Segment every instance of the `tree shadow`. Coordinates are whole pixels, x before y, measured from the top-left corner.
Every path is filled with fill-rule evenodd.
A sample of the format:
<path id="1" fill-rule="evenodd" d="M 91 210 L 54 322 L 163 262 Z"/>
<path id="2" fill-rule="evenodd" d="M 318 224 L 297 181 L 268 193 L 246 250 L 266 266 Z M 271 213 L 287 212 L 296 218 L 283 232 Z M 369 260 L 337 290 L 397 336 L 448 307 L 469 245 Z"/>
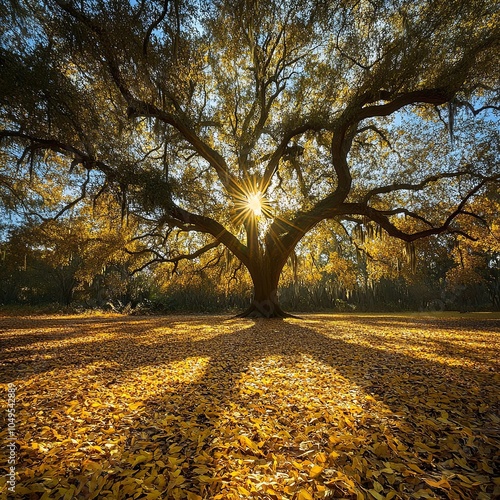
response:
<path id="1" fill-rule="evenodd" d="M 274 472 L 285 474 L 290 462 L 309 452 L 315 454 L 331 448 L 331 435 L 365 435 L 366 444 L 372 441 L 366 436 L 378 426 L 385 438 L 404 429 L 401 446 L 416 458 L 420 454 L 414 443 L 428 443 L 431 449 L 450 432 L 470 431 L 473 422 L 475 439 L 497 439 L 497 431 L 488 415 L 497 410 L 499 386 L 497 378 L 492 377 L 493 363 L 486 362 L 477 370 L 477 355 L 448 339 L 439 346 L 445 354 L 458 349 L 454 354 L 462 363 L 447 363 L 447 356 L 430 357 L 419 348 L 420 340 L 409 338 L 406 349 L 398 349 L 382 335 L 376 335 L 379 324 L 373 317 L 368 324 L 361 318 L 351 318 L 328 324 L 320 320 L 221 320 L 219 333 L 214 333 L 213 324 L 203 318 L 163 318 L 105 319 L 104 326 L 112 330 L 99 336 L 103 327 L 102 318 L 91 321 L 38 320 L 36 328 L 62 328 L 61 332 L 26 334 L 19 343 L 13 339 L 9 360 L 45 357 L 33 370 L 4 372 L 3 377 L 6 382 L 28 379 L 34 373 L 49 375 L 55 369 L 71 369 L 93 365 L 106 373 L 108 387 L 125 384 L 129 376 L 138 371 L 155 378 L 158 369 L 176 370 L 176 364 L 202 358 L 203 363 L 193 362 L 193 377 L 175 379 L 165 386 L 158 385 L 153 395 L 142 398 L 139 386 L 136 395 L 145 404 L 139 417 L 133 417 L 132 437 L 124 448 L 131 452 L 160 450 L 180 461 L 185 481 L 198 485 L 200 494 L 208 495 L 215 483 L 205 479 L 230 474 L 228 464 L 252 463 L 253 473 L 260 467 L 274 467 Z M 472 467 L 484 459 L 477 448 L 464 450 Z M 430 472 L 454 455 L 444 451 L 428 464 Z M 309 434 L 302 415 L 312 413 L 319 423 Z M 353 334 L 357 322 L 372 329 L 372 336 Z M 352 457 L 343 449 L 342 462 L 334 466 L 352 465 Z M 297 421 L 304 436 L 287 435 L 287 429 L 297 431 Z M 388 450 L 386 460 L 397 460 L 397 451 Z M 275 463 L 277 449 L 287 464 Z M 69 342 L 50 346 L 50 341 L 62 338 Z M 386 328 L 387 318 L 381 318 L 380 328 Z M 173 472 L 166 463 L 165 474 Z M 376 456 L 368 444 L 367 453 Z M 38 345 L 41 341 L 49 342 L 49 346 Z M 482 323 L 486 332 L 490 323 Z M 486 409 L 478 409 L 482 401 Z"/>

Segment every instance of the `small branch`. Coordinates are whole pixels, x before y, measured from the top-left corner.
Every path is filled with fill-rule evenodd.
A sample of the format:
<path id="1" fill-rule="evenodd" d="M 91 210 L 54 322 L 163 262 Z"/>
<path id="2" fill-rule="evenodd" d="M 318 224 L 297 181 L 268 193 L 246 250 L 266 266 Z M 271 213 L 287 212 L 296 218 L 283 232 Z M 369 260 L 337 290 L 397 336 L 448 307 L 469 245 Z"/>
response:
<path id="1" fill-rule="evenodd" d="M 490 105 L 486 105 L 481 107 L 477 109 L 474 108 L 472 104 L 466 101 L 459 100 L 455 99 L 455 104 L 465 107 L 471 111 L 474 116 L 476 116 L 484 111 L 489 110 L 493 110 L 500 111 L 500 106 Z"/>
<path id="2" fill-rule="evenodd" d="M 357 134 L 363 133 L 364 132 L 368 130 L 372 130 L 373 131 L 377 134 L 387 143 L 391 150 L 393 149 L 393 148 L 390 142 L 384 132 L 382 132 L 379 128 L 372 124 L 361 128 L 357 130 Z"/>
<path id="3" fill-rule="evenodd" d="M 81 193 L 81 195 L 77 198 L 73 200 L 60 210 L 52 219 L 57 219 L 63 215 L 63 214 L 81 201 L 87 196 L 86 189 L 90 180 L 90 170 L 87 170 L 87 176 L 82 186 Z"/>
<path id="4" fill-rule="evenodd" d="M 152 23 L 148 29 L 144 38 L 143 45 L 143 54 L 146 58 L 147 54 L 147 51 L 150 37 L 152 33 L 159 25 L 164 19 L 168 11 L 169 0 L 165 0 L 164 3 L 163 9 L 158 18 Z"/>
<path id="5" fill-rule="evenodd" d="M 133 275 L 143 270 L 154 263 L 172 263 L 177 264 L 183 260 L 193 260 L 197 258 L 210 250 L 219 246 L 221 243 L 216 241 L 206 245 L 195 252 L 191 254 L 181 254 L 170 258 L 162 256 L 156 251 L 151 249 L 146 249 L 139 251 L 133 251 L 126 249 L 124 251 L 130 255 L 138 255 L 144 253 L 151 253 L 157 256 L 153 259 L 152 259 L 140 267 L 130 272 L 130 275 Z M 175 269 L 177 266 L 175 264 Z"/>
<path id="6" fill-rule="evenodd" d="M 478 241 L 478 238 L 473 237 L 469 235 L 463 231 L 459 230 L 450 230 L 452 231 L 448 231 L 453 234 L 457 234 L 462 236 L 467 239 L 474 242 Z"/>
<path id="7" fill-rule="evenodd" d="M 477 214 L 467 211 L 463 211 L 462 214 L 465 215 L 472 217 L 478 220 L 489 229 L 489 225 L 488 223 L 484 218 Z"/>
<path id="8" fill-rule="evenodd" d="M 372 189 L 362 198 L 361 203 L 367 203 L 374 196 L 381 194 L 385 194 L 401 190 L 416 191 L 421 190 L 429 184 L 445 178 L 451 178 L 458 177 L 463 175 L 470 174 L 470 171 L 465 170 L 463 171 L 448 173 L 444 173 L 428 177 L 417 184 L 403 183 L 397 183 Z"/>
<path id="9" fill-rule="evenodd" d="M 392 210 L 380 211 L 380 213 L 386 216 L 401 214 L 403 214 L 414 219 L 420 220 L 422 222 L 431 228 L 435 226 L 429 221 L 422 216 L 406 209 L 404 208 L 397 208 Z"/>

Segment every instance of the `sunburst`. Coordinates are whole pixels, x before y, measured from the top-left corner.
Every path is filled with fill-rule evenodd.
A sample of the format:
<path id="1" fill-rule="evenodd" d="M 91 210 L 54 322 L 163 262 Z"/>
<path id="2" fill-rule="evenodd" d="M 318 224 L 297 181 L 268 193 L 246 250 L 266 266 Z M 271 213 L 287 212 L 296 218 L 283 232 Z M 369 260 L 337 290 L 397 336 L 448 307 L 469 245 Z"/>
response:
<path id="1" fill-rule="evenodd" d="M 245 194 L 239 199 L 235 201 L 233 215 L 233 221 L 237 224 L 241 224 L 246 222 L 255 221 L 263 217 L 268 219 L 273 218 L 271 203 L 259 189 L 255 186 L 249 186 L 244 189 Z"/>
<path id="2" fill-rule="evenodd" d="M 248 208 L 253 211 L 255 217 L 259 217 L 262 216 L 263 203 L 262 205 L 263 198 L 262 195 L 260 191 L 257 191 L 257 192 L 247 195 L 247 200 Z"/>

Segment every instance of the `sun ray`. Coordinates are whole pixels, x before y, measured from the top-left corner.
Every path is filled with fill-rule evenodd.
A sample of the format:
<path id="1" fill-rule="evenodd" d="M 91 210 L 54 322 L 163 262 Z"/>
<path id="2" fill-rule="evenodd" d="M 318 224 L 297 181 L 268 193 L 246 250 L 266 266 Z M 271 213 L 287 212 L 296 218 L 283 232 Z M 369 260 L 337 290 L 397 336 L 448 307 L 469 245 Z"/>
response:
<path id="1" fill-rule="evenodd" d="M 259 182 L 256 181 L 254 177 L 246 181 L 242 182 L 241 189 L 243 194 L 244 195 L 234 201 L 234 207 L 232 213 L 232 221 L 237 225 L 246 223 L 252 220 L 257 220 L 262 218 L 273 219 L 274 215 L 270 201 L 266 197 L 259 188 Z"/>
<path id="2" fill-rule="evenodd" d="M 260 191 L 257 191 L 257 192 L 247 195 L 247 203 L 248 207 L 253 213 L 256 217 L 260 217 L 262 214 L 262 195 Z"/>

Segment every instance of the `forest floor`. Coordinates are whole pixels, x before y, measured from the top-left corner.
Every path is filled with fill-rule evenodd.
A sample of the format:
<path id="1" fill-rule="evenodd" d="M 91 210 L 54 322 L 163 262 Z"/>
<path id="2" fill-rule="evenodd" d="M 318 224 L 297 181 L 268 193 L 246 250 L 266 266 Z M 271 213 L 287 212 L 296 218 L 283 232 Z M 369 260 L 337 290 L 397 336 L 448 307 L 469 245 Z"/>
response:
<path id="1" fill-rule="evenodd" d="M 188 316 L 132 317 L 99 314 L 56 316 L 0 316 L 1 445 L 13 464 L 0 462 L 0 497 L 31 499 L 238 499 L 243 498 L 308 500 L 325 498 L 374 499 L 446 498 L 478 500 L 500 498 L 500 405 L 500 319 L 498 315 L 308 314 L 301 319 L 271 320 L 232 319 L 226 316 Z"/>

